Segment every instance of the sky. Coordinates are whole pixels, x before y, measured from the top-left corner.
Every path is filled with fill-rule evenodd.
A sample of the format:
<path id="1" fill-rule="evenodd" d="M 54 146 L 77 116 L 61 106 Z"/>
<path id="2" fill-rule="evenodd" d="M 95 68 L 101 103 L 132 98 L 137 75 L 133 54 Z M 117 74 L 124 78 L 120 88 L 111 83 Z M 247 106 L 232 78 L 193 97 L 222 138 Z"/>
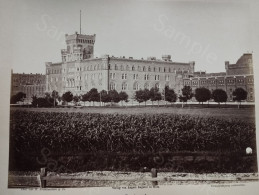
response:
<path id="1" fill-rule="evenodd" d="M 96 34 L 95 51 L 95 58 L 105 54 L 116 56 L 132 57 L 138 59 L 153 56 L 160 60 L 162 55 L 167 54 L 172 55 L 172 61 L 179 62 L 195 61 L 195 71 L 220 72 L 225 71 L 224 61 L 236 62 L 245 52 L 253 53 L 255 59 L 257 58 L 259 26 L 256 22 L 257 10 L 254 1 L 179 1 L 123 0 L 53 0 L 17 0 L 5 1 L 6 9 L 2 9 L 0 15 L 4 21 L 0 32 L 5 36 L 1 40 L 2 49 L 7 51 L 3 59 L 11 59 L 8 65 L 12 68 L 14 73 L 45 73 L 45 62 L 61 62 L 61 49 L 66 49 L 65 34 L 72 34 L 80 31 L 80 9 L 82 13 L 82 34 Z"/>

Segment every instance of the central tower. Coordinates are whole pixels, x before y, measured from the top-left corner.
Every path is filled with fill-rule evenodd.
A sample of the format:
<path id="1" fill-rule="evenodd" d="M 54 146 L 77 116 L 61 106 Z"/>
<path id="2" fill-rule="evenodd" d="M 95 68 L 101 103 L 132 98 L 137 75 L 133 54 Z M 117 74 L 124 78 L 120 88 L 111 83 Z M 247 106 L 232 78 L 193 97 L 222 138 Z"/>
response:
<path id="1" fill-rule="evenodd" d="M 66 40 L 67 49 L 62 49 L 61 52 L 62 58 L 62 62 L 69 62 L 74 61 L 87 59 L 94 58 L 94 46 L 96 34 L 92 35 L 90 35 L 78 34 L 76 31 L 75 34 L 70 35 L 66 34 L 65 36 Z"/>

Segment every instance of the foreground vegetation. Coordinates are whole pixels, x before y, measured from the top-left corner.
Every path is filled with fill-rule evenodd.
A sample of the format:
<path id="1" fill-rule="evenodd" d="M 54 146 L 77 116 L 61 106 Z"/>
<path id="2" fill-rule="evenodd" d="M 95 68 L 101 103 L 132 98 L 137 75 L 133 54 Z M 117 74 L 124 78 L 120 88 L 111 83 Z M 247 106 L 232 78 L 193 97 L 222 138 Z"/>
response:
<path id="1" fill-rule="evenodd" d="M 63 163 L 76 165 L 80 170 L 80 165 L 89 165 L 83 168 L 85 170 L 100 169 L 100 165 L 103 169 L 114 169 L 114 163 L 105 163 L 104 159 L 114 158 L 118 162 L 122 163 L 118 168 L 138 169 L 143 165 L 148 164 L 157 165 L 155 161 L 150 160 L 156 154 L 167 153 L 162 157 L 164 162 L 158 166 L 162 167 L 166 166 L 165 159 L 170 159 L 170 153 L 179 152 L 213 152 L 216 154 L 231 154 L 233 153 L 244 154 L 246 147 L 256 148 L 255 135 L 255 124 L 242 121 L 216 119 L 212 117 L 202 118 L 197 116 L 161 114 L 160 115 L 140 114 L 136 115 L 85 113 L 67 113 L 41 112 L 11 111 L 10 134 L 10 149 L 12 161 L 11 168 L 15 169 L 20 166 L 21 170 L 31 164 L 30 168 L 40 166 L 30 155 L 42 156 L 43 149 L 60 156 L 86 154 L 85 160 L 79 162 L 77 157 L 67 159 Z M 236 157 L 225 162 L 232 166 L 234 165 L 229 162 L 241 163 L 243 167 L 242 160 Z M 245 161 L 248 168 L 252 165 Z M 229 167 L 224 165 L 225 169 L 230 171 Z M 194 165 L 192 162 L 192 166 L 200 166 L 201 164 Z M 133 155 L 137 153 L 137 158 Z M 209 162 L 209 167 L 213 166 Z M 98 153 L 102 153 L 101 157 Z M 123 153 L 124 157 L 120 157 Z"/>

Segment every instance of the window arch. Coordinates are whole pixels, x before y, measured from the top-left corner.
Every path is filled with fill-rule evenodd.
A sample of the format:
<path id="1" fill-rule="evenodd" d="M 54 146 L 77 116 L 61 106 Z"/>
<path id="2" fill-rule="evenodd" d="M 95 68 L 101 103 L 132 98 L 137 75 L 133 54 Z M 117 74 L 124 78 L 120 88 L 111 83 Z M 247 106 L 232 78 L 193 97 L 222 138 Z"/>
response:
<path id="1" fill-rule="evenodd" d="M 149 89 L 149 83 L 145 83 L 144 85 L 144 89 Z"/>
<path id="2" fill-rule="evenodd" d="M 155 84 L 155 88 L 156 88 L 160 89 L 160 85 L 161 84 L 157 83 Z"/>
<path id="3" fill-rule="evenodd" d="M 133 90 L 139 90 L 139 86 L 138 82 L 135 82 L 133 85 Z"/>

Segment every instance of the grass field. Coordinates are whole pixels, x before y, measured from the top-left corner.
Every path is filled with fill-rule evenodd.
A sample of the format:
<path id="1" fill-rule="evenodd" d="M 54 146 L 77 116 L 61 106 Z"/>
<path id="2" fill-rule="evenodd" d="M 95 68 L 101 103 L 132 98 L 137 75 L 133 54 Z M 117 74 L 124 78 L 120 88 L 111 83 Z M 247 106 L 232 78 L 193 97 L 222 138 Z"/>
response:
<path id="1" fill-rule="evenodd" d="M 147 107 L 93 107 L 71 108 L 31 108 L 15 107 L 11 107 L 11 110 L 24 110 L 28 111 L 49 112 L 72 112 L 91 113 L 95 113 L 110 114 L 114 113 L 123 114 L 145 114 L 143 113 L 152 114 L 164 114 L 162 113 L 171 114 L 187 114 L 193 116 L 212 117 L 229 120 L 235 119 L 239 120 L 243 120 L 249 122 L 255 122 L 255 109 L 251 107 L 252 108 L 240 108 L 242 109 L 234 108 L 209 108 L 203 107 L 205 108 L 189 107 L 182 108 L 168 107 L 152 107 Z"/>

